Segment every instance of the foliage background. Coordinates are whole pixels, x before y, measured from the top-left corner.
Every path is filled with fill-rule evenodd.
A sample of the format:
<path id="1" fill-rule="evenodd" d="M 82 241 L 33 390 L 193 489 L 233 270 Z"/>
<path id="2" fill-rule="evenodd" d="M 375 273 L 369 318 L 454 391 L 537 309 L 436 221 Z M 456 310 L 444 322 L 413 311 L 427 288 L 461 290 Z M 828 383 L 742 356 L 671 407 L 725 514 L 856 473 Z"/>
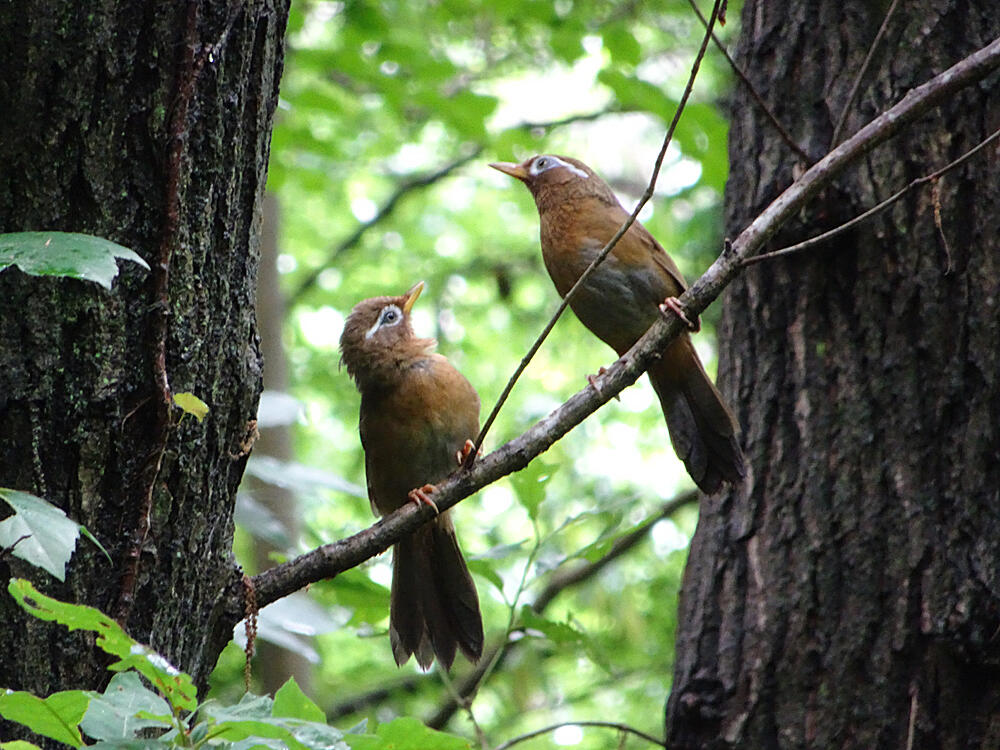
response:
<path id="1" fill-rule="evenodd" d="M 538 252 L 536 210 L 526 189 L 486 165 L 548 151 L 581 157 L 610 182 L 629 209 L 643 189 L 703 31 L 687 2 L 616 3 L 581 0 L 482 2 L 463 0 L 301 3 L 293 4 L 280 110 L 272 142 L 269 188 L 279 205 L 277 258 L 287 309 L 282 331 L 293 402 L 270 398 L 264 406 L 294 422 L 295 465 L 278 466 L 281 483 L 295 491 L 304 523 L 299 539 L 290 539 L 259 504 L 271 490 L 256 483 L 241 496 L 239 553 L 250 569 L 254 545 L 266 537 L 290 555 L 354 532 L 372 523 L 356 426 L 359 397 L 338 363 L 337 343 L 344 317 L 360 298 L 403 292 L 421 278 L 428 284 L 414 314 L 418 333 L 437 337 L 442 352 L 479 388 L 484 419 L 508 377 L 558 303 Z M 611 539 L 636 527 L 690 484 L 672 451 L 652 390 L 643 379 L 519 476 L 490 487 L 457 508 L 456 527 L 477 578 L 489 646 L 502 641 L 514 598 L 529 604 L 557 569 L 602 555 Z M 650 538 L 594 578 L 563 593 L 529 628 L 515 628 L 518 645 L 477 696 L 472 710 L 492 743 L 556 721 L 597 719 L 623 722 L 659 736 L 672 665 L 676 599 L 695 508 L 690 506 L 653 527 Z M 449 695 L 437 672 L 422 676 L 412 664 L 397 670 L 386 639 L 390 556 L 312 589 L 263 621 L 261 636 L 279 640 L 316 660 L 309 692 L 335 723 L 345 727 L 361 718 L 428 717 Z M 721 200 L 726 175 L 725 60 L 710 51 L 660 177 L 655 198 L 640 217 L 691 279 L 709 264 L 721 242 Z M 487 450 L 518 434 L 583 385 L 586 374 L 611 361 L 612 353 L 567 314 L 526 372 L 487 439 Z M 213 694 L 232 699 L 241 691 L 241 651 L 231 644 L 215 673 Z M 607 732 L 564 730 L 554 742 L 588 748 L 614 746 Z M 709 370 L 714 372 L 712 311 L 696 341 Z M 347 699 L 389 685 L 389 693 L 346 715 L 337 708 Z M 447 728 L 471 736 L 469 720 L 459 713 Z M 275 476 L 257 455 L 247 469 L 252 475 Z M 723 38 L 731 36 L 739 8 L 731 7 Z M 552 736 L 522 746 L 551 747 Z M 452 677 L 468 669 L 460 658 Z"/>

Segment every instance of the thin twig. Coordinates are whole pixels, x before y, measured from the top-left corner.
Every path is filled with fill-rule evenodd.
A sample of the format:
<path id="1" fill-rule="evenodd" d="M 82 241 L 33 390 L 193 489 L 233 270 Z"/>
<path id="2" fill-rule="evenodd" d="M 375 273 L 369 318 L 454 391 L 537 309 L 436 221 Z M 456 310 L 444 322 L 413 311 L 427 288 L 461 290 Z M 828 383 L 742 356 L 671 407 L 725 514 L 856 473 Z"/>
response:
<path id="1" fill-rule="evenodd" d="M 809 164 L 813 161 L 781 124 L 760 95 L 750 80 L 730 55 L 725 47 L 712 31 L 712 40 L 723 55 L 734 72 L 748 91 L 753 99 L 765 116 L 770 122 L 779 136 L 788 146 L 805 164 Z M 689 4 L 703 25 L 707 28 L 708 22 L 703 15 L 694 0 L 688 0 Z"/>
<path id="2" fill-rule="evenodd" d="M 666 747 L 666 743 L 662 740 L 632 727 L 620 723 L 600 721 L 567 721 L 545 727 L 513 738 L 499 745 L 495 750 L 506 750 L 515 745 L 541 735 L 550 733 L 560 728 L 568 726 L 595 727 L 610 728 L 639 737 L 659 747 Z"/>
<path id="3" fill-rule="evenodd" d="M 691 93 L 702 60 L 706 51 L 722 0 L 715 0 L 709 24 L 695 59 L 684 91 L 666 133 L 663 143 L 655 161 L 649 184 L 631 214 L 584 271 L 562 300 L 551 318 L 523 358 L 505 386 L 475 441 L 475 450 L 471 451 L 464 465 L 465 469 L 471 466 L 488 432 L 517 381 L 541 346 L 578 290 L 610 253 L 635 221 L 639 213 L 652 196 L 668 146 Z"/>
<path id="4" fill-rule="evenodd" d="M 881 25 L 867 52 L 866 57 L 856 76 L 849 94 L 831 137 L 830 148 L 835 147 L 838 143 L 850 112 L 854 104 L 862 83 L 874 56 L 876 50 L 885 34 L 892 16 L 897 8 L 899 0 L 893 0 L 884 17 Z"/>
<path id="5" fill-rule="evenodd" d="M 810 249 L 844 232 L 865 220 L 881 212 L 899 200 L 908 192 L 928 182 L 935 182 L 944 174 L 962 164 L 983 149 L 1000 136 L 1000 128 L 984 140 L 947 165 L 930 174 L 917 178 L 888 198 L 851 220 L 817 236 L 788 247 L 744 259 L 741 263 L 742 266 L 749 266 L 760 262 Z"/>

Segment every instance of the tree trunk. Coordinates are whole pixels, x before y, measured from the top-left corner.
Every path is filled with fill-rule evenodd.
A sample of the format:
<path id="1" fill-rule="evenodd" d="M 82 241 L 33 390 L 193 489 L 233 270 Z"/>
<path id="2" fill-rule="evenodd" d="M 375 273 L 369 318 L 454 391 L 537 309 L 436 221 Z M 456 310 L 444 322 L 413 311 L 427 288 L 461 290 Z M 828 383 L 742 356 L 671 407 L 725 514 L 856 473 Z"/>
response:
<path id="1" fill-rule="evenodd" d="M 252 434 L 262 373 L 254 316 L 260 202 L 265 181 L 272 118 L 282 63 L 287 0 L 224 3 L 99 2 L 18 2 L 0 13 L 0 113 L 0 231 L 59 230 L 97 234 L 132 248 L 149 261 L 150 273 L 125 262 L 111 292 L 87 281 L 30 277 L 13 268 L 0 274 L 0 485 L 42 495 L 89 528 L 110 552 L 112 563 L 82 540 L 62 584 L 17 559 L 0 562 L 0 577 L 25 576 L 56 598 L 89 604 L 119 618 L 131 635 L 160 651 L 203 686 L 221 647 L 216 638 L 220 593 L 240 574 L 231 555 L 233 501 Z M 98 688 L 106 681 L 106 659 L 87 636 L 26 617 L 5 593 L 0 596 L 0 686 L 46 694 L 69 687 Z M 212 408 L 203 423 L 169 406 L 169 392 L 193 392 Z"/>
<path id="2" fill-rule="evenodd" d="M 743 488 L 704 501 L 683 587 L 674 680 L 666 717 L 668 741 L 683 748 L 996 748 L 1000 741 L 1000 437 L 1000 188 L 996 145 L 939 181 L 941 232 L 935 225 L 935 190 L 925 185 L 879 216 L 817 249 L 751 267 L 729 290 L 721 329 L 723 390 L 734 395 L 752 469 Z M 814 159 L 824 153 L 888 3 L 803 0 L 778 4 L 755 0 L 745 5 L 738 61 L 783 124 Z M 934 111 L 868 156 L 773 243 L 775 248 L 819 233 L 872 206 L 916 178 L 948 163 L 1000 126 L 997 74 Z M 847 135 L 918 84 L 1000 35 L 1000 17 L 985 4 L 918 1 L 899 6 L 847 119 Z M 728 234 L 734 235 L 794 178 L 796 160 L 742 89 L 736 93 L 730 147 L 732 174 L 728 190 Z"/>

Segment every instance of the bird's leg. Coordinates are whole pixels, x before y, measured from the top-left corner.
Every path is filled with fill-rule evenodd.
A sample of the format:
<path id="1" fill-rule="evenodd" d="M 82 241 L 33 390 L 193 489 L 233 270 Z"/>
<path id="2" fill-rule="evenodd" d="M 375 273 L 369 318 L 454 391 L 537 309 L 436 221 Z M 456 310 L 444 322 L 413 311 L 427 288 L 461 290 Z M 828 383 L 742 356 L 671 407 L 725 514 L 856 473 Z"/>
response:
<path id="1" fill-rule="evenodd" d="M 456 460 L 459 466 L 463 466 L 470 456 L 475 450 L 475 443 L 470 439 L 468 438 L 460 451 L 456 451 Z M 472 460 L 469 464 L 471 468 Z"/>
<path id="2" fill-rule="evenodd" d="M 665 314 L 668 310 L 674 313 L 692 332 L 696 332 L 700 330 L 700 321 L 693 323 L 687 316 L 680 304 L 679 300 L 675 297 L 671 296 L 666 298 L 659 306 L 660 312 Z"/>
<path id="3" fill-rule="evenodd" d="M 410 501 L 416 503 L 418 506 L 423 505 L 428 505 L 433 508 L 436 514 L 439 513 L 436 503 L 429 497 L 429 493 L 436 491 L 435 485 L 431 484 L 426 484 L 419 488 L 416 488 L 410 491 L 407 496 Z"/>
<path id="4" fill-rule="evenodd" d="M 603 398 L 603 394 L 599 386 L 596 381 L 596 377 L 604 374 L 608 371 L 605 367 L 601 366 L 595 376 L 589 374 L 585 377 L 589 384 L 599 396 Z M 613 398 L 620 401 L 620 397 L 617 393 Z"/>

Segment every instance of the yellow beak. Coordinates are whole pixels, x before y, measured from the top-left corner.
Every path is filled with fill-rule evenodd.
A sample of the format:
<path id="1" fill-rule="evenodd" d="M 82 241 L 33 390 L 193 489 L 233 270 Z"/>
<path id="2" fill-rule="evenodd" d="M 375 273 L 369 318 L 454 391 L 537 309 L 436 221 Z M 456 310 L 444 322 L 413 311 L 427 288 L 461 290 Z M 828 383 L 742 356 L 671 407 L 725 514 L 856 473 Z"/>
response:
<path id="1" fill-rule="evenodd" d="M 490 163 L 489 166 L 519 180 L 526 182 L 529 176 L 527 171 L 523 165 L 506 162 L 498 162 L 496 163 Z"/>
<path id="2" fill-rule="evenodd" d="M 406 293 L 402 308 L 404 314 L 409 314 L 410 310 L 417 299 L 420 295 L 425 285 L 425 281 L 419 281 Z"/>

